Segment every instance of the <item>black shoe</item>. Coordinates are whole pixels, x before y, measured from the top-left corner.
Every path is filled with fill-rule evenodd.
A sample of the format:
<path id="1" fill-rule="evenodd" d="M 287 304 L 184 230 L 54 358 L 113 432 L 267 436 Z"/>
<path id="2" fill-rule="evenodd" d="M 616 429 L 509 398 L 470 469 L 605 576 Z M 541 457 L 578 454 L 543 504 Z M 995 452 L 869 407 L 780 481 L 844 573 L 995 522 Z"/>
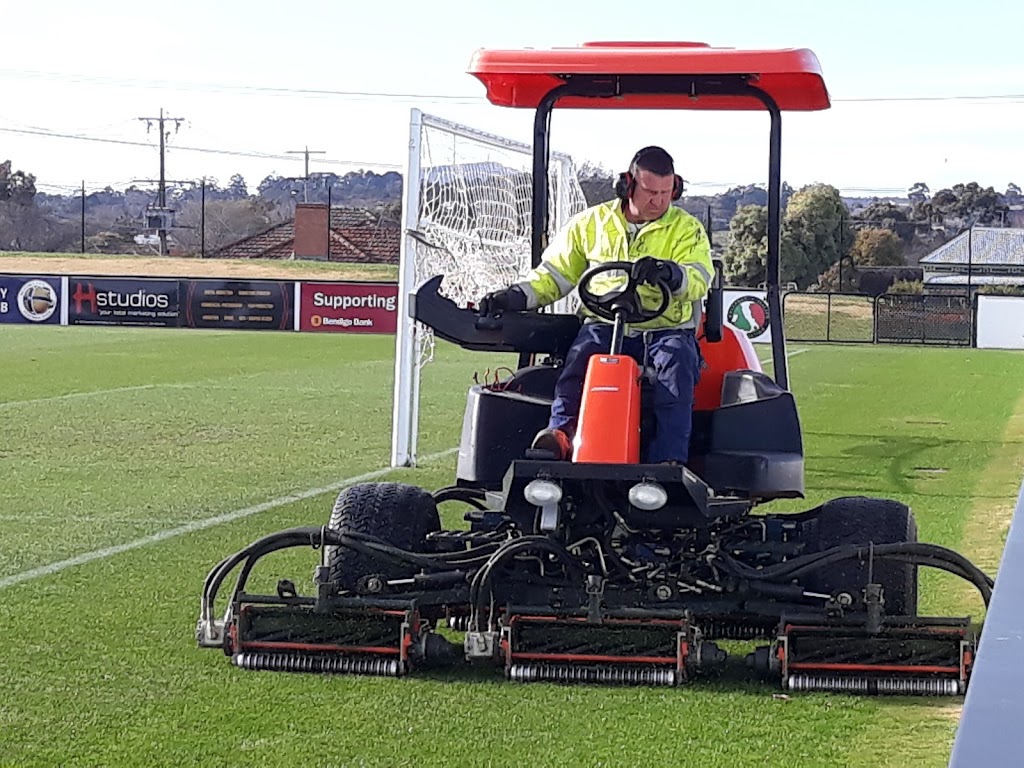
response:
<path id="1" fill-rule="evenodd" d="M 572 452 L 572 444 L 567 434 L 559 429 L 544 429 L 536 435 L 531 446 L 532 450 L 544 451 L 551 454 L 555 460 L 561 461 L 570 459 Z"/>

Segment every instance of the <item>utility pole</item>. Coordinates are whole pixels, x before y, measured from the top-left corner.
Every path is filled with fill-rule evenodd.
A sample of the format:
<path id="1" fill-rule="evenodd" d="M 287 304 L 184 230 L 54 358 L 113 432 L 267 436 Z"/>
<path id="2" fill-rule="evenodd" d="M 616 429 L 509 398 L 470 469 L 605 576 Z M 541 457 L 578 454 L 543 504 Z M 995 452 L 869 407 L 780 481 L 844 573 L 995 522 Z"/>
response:
<path id="1" fill-rule="evenodd" d="M 185 118 L 166 117 L 162 107 L 159 117 L 137 117 L 141 121 L 145 121 L 147 126 L 147 134 L 151 130 L 153 122 L 158 123 L 159 137 L 159 153 L 160 157 L 159 164 L 158 195 L 158 207 L 160 211 L 160 226 L 158 230 L 160 241 L 160 255 L 167 255 L 167 214 L 166 191 L 165 162 L 166 139 L 169 134 L 165 131 L 165 122 L 174 122 L 176 133 Z"/>
<path id="2" fill-rule="evenodd" d="M 80 232 L 81 236 L 81 252 L 86 253 L 85 233 L 86 217 L 86 197 L 85 182 L 83 179 L 81 186 L 81 228 Z"/>
<path id="3" fill-rule="evenodd" d="M 310 175 L 309 172 L 309 158 L 310 154 L 326 154 L 326 151 L 309 150 L 308 145 L 302 150 L 291 150 L 286 152 L 290 154 L 303 154 L 305 159 L 304 166 L 304 175 L 302 178 L 304 181 L 304 202 L 308 203 L 308 183 Z"/>

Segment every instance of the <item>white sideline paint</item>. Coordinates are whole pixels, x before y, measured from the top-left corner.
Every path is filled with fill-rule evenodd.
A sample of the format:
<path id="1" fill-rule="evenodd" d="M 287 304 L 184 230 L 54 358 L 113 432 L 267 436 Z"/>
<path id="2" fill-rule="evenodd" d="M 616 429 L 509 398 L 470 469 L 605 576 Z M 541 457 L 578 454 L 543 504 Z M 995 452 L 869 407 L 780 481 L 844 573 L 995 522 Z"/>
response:
<path id="1" fill-rule="evenodd" d="M 79 398 L 134 391 L 140 391 L 170 386 L 181 386 L 166 384 L 149 384 L 82 392 L 77 392 L 42 398 L 16 401 L 0 402 L 0 409 L 26 405 L 42 404 Z"/>
<path id="2" fill-rule="evenodd" d="M 71 558 L 0 578 L 0 589 L 60 572 L 69 568 L 109 557 L 177 537 L 248 517 L 266 511 L 327 493 L 338 491 L 351 484 L 374 479 L 396 471 L 392 466 L 344 479 L 328 486 L 307 490 L 213 517 L 195 521 L 124 543 L 84 553 Z M 457 452 L 459 448 L 452 448 L 424 456 L 423 461 L 439 459 Z"/>
<path id="3" fill-rule="evenodd" d="M 803 353 L 810 350 L 810 348 L 800 348 L 786 354 L 787 359 L 792 357 Z M 770 357 L 760 362 L 767 364 L 773 362 L 773 357 Z"/>

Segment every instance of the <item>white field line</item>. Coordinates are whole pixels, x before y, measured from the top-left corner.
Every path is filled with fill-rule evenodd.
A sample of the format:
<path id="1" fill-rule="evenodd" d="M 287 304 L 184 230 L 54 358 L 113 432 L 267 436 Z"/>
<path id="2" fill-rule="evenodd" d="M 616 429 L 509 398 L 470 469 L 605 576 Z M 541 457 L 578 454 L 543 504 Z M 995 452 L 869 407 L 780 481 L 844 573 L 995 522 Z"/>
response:
<path id="1" fill-rule="evenodd" d="M 242 387 L 225 384 L 219 384 L 202 381 L 195 382 L 168 383 L 159 383 L 121 387 L 90 391 L 76 392 L 41 398 L 14 401 L 0 402 L 0 410 L 22 406 L 28 406 L 52 403 L 81 398 L 102 396 L 112 394 L 159 389 L 188 389 L 197 388 L 223 390 L 238 390 Z M 266 387 L 262 389 L 305 392 L 319 392 L 324 390 L 319 387 L 309 387 L 296 389 L 293 385 L 292 386 Z M 252 378 L 263 374 L 252 374 L 233 378 Z"/>
<path id="2" fill-rule="evenodd" d="M 812 348 L 800 348 L 786 354 L 787 359 L 803 353 L 810 350 Z M 764 364 L 772 363 L 774 357 L 770 357 L 760 362 Z"/>
<path id="3" fill-rule="evenodd" d="M 209 518 L 201 519 L 120 544 L 84 553 L 71 558 L 0 578 L 0 589 L 60 572 L 67 569 L 202 530 L 248 517 L 266 511 L 331 492 L 336 492 L 351 484 L 374 479 L 393 472 L 395 468 L 387 467 L 344 479 L 327 486 L 307 490 Z M 445 457 L 456 452 L 459 448 L 452 448 L 422 457 L 423 462 Z"/>
<path id="4" fill-rule="evenodd" d="M 193 521 L 183 517 L 162 519 L 158 518 L 137 518 L 123 517 L 113 518 L 94 515 L 68 515 L 56 512 L 52 513 L 38 513 L 21 515 L 11 514 L 0 514 L 0 522 L 11 522 L 40 523 L 50 521 L 64 522 L 80 524 L 123 525 L 140 527 L 150 525 L 160 525 L 171 526 L 182 525 Z"/>
<path id="5" fill-rule="evenodd" d="M 142 391 L 160 387 L 183 386 L 171 384 L 149 384 L 123 387 L 100 390 L 71 393 L 49 397 L 15 401 L 0 402 L 0 410 L 13 407 L 57 402 L 79 398 L 97 396 L 134 391 Z"/>

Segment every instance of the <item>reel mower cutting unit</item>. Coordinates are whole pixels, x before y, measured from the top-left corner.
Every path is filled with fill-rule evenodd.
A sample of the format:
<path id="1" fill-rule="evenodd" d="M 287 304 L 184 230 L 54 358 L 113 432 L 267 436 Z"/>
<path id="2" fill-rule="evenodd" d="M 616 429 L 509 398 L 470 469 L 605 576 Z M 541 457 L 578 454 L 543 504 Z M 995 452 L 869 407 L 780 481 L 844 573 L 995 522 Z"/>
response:
<path id="1" fill-rule="evenodd" d="M 889 499 L 842 497 L 800 513 L 763 513 L 760 504 L 804 496 L 803 445 L 795 400 L 789 390 L 779 292 L 780 134 L 782 110 L 823 110 L 830 105 L 817 59 L 807 50 L 742 51 L 691 44 L 613 43 L 568 49 L 477 52 L 472 69 L 495 104 L 536 109 L 534 140 L 533 260 L 538 264 L 547 229 L 549 120 L 552 107 L 766 110 L 770 116 L 767 272 L 774 378 L 764 373 L 747 337 L 722 321 L 722 280 L 720 264 L 703 312 L 699 341 L 705 364 L 696 396 L 688 465 L 642 463 L 643 447 L 651 438 L 649 378 L 643 364 L 621 354 L 620 343 L 629 326 L 664 312 L 671 289 L 659 283 L 662 301 L 654 308 L 642 302 L 628 262 L 611 262 L 588 271 L 578 287 L 582 303 L 615 326 L 609 350 L 591 358 L 571 460 L 530 447 L 533 436 L 547 424 L 555 379 L 581 323 L 578 316 L 511 311 L 496 317 L 460 308 L 440 294 L 441 276 L 423 282 L 410 297 L 410 313 L 442 338 L 468 349 L 519 354 L 519 369 L 500 382 L 474 386 L 468 392 L 455 485 L 432 492 L 399 482 L 361 483 L 342 490 L 326 525 L 286 530 L 255 542 L 216 565 L 204 583 L 197 637 L 200 646 L 223 650 L 239 668 L 400 676 L 425 668 L 469 663 L 492 665 L 510 680 L 675 686 L 729 666 L 721 641 L 752 641 L 747 668 L 788 691 L 822 690 L 874 694 L 962 695 L 968 683 L 977 638 L 969 619 L 918 615 L 918 568 L 942 568 L 974 584 L 986 605 L 994 582 L 961 555 L 940 546 L 918 542 L 915 520 L 907 505 Z M 293 547 L 314 547 L 320 556 L 309 595 L 282 579 L 273 595 L 248 593 L 246 586 L 255 563 L 270 552 Z M 466 504 L 466 530 L 441 530 L 437 506 L 448 501 Z M 600 294 L 591 290 L 594 277 L 620 273 L 619 289 Z M 225 580 L 239 572 L 221 615 L 214 608 Z"/>

